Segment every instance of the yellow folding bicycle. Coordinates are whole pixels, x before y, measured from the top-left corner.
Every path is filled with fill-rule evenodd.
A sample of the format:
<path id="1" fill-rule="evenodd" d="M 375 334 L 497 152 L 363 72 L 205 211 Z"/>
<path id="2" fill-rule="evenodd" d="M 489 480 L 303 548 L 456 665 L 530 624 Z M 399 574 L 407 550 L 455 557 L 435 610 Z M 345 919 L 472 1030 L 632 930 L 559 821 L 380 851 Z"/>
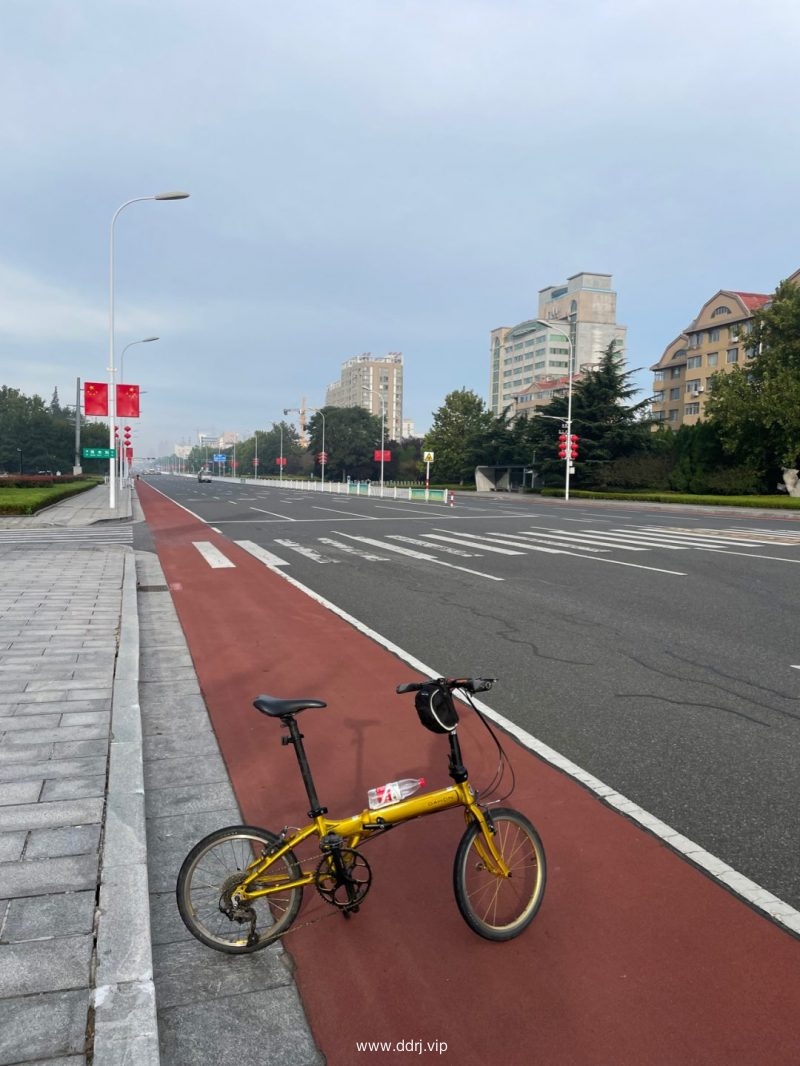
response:
<path id="1" fill-rule="evenodd" d="M 487 798 L 498 790 L 509 762 L 495 731 L 470 697 L 491 688 L 496 678 L 440 678 L 398 685 L 397 693 L 415 692 L 415 706 L 421 722 L 428 730 L 448 736 L 450 786 L 417 794 L 376 810 L 366 809 L 350 817 L 331 819 L 319 801 L 295 715 L 304 710 L 328 706 L 320 699 L 282 699 L 262 694 L 253 703 L 260 712 L 279 720 L 288 731 L 281 744 L 293 745 L 309 803 L 310 824 L 298 829 L 285 827 L 278 835 L 258 827 L 238 825 L 219 829 L 198 842 L 183 861 L 177 881 L 177 903 L 181 917 L 191 933 L 209 947 L 235 955 L 260 950 L 287 932 L 299 913 L 304 887 L 313 886 L 320 897 L 347 916 L 357 911 L 371 885 L 372 871 L 361 849 L 366 842 L 407 821 L 461 806 L 467 823 L 456 853 L 452 878 L 457 906 L 468 925 L 482 937 L 500 942 L 518 936 L 533 920 L 542 902 L 546 878 L 546 862 L 542 843 L 532 823 L 515 809 L 487 804 Z M 499 754 L 498 770 L 480 800 L 463 763 L 457 731 L 458 714 L 452 694 L 457 690 L 478 715 L 492 737 Z M 298 859 L 297 852 L 306 840 L 316 844 L 310 858 Z"/>

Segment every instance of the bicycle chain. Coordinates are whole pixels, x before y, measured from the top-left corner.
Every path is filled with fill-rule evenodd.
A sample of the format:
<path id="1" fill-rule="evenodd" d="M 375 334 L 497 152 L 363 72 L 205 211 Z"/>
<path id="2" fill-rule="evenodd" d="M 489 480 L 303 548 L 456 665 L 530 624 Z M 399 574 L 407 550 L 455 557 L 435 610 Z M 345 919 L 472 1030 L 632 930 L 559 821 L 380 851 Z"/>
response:
<path id="1" fill-rule="evenodd" d="M 324 908 L 320 916 L 301 923 L 295 922 L 286 930 L 269 942 L 274 943 L 295 932 L 318 923 L 326 918 L 335 916 L 339 913 L 336 909 Z"/>

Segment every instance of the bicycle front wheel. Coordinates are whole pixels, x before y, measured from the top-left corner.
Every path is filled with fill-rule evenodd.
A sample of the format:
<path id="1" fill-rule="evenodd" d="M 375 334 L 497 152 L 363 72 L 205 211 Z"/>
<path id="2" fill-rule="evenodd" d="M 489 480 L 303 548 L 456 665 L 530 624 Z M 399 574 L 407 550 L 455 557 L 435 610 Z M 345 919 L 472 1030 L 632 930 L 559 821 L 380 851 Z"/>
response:
<path id="1" fill-rule="evenodd" d="M 492 842 L 511 872 L 508 878 L 494 871 L 491 857 L 479 823 L 474 821 L 468 826 L 459 844 L 454 865 L 454 891 L 460 913 L 470 927 L 482 937 L 496 941 L 509 940 L 519 935 L 535 917 L 543 898 L 546 879 L 546 859 L 541 841 L 531 822 L 521 813 L 509 808 L 492 809 L 490 816 L 495 829 Z"/>
<path id="2" fill-rule="evenodd" d="M 199 940 L 211 948 L 230 954 L 242 954 L 261 950 L 288 929 L 298 913 L 302 899 L 302 887 L 280 889 L 281 882 L 289 882 L 301 877 L 300 865 L 292 852 L 285 853 L 250 888 L 275 886 L 278 891 L 238 905 L 231 895 L 247 867 L 280 844 L 280 838 L 267 830 L 246 826 L 231 826 L 216 831 L 198 842 L 186 857 L 179 872 L 176 889 L 178 910 L 187 928 Z"/>

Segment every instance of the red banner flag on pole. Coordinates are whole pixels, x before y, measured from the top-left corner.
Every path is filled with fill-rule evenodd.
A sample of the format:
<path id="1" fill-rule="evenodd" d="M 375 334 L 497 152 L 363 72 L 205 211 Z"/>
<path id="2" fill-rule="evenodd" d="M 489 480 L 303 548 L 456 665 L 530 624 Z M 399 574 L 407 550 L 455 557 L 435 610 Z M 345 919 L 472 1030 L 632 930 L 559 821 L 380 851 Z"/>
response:
<path id="1" fill-rule="evenodd" d="M 93 415 L 108 416 L 108 386 L 106 383 L 90 382 L 85 382 L 84 387 L 84 412 L 86 416 Z"/>
<path id="2" fill-rule="evenodd" d="M 121 418 L 139 418 L 139 385 L 118 384 L 117 387 L 117 416 Z"/>

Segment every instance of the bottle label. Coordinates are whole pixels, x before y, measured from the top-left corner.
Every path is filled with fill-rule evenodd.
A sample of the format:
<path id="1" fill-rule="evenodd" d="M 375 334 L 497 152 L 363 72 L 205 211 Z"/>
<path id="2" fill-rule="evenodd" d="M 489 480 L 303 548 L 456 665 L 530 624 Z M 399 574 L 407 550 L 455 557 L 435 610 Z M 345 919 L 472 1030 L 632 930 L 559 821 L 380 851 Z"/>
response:
<path id="1" fill-rule="evenodd" d="M 376 807 L 382 807 L 397 802 L 402 798 L 399 789 L 395 783 L 390 783 L 376 788 L 376 799 L 375 803 Z"/>

